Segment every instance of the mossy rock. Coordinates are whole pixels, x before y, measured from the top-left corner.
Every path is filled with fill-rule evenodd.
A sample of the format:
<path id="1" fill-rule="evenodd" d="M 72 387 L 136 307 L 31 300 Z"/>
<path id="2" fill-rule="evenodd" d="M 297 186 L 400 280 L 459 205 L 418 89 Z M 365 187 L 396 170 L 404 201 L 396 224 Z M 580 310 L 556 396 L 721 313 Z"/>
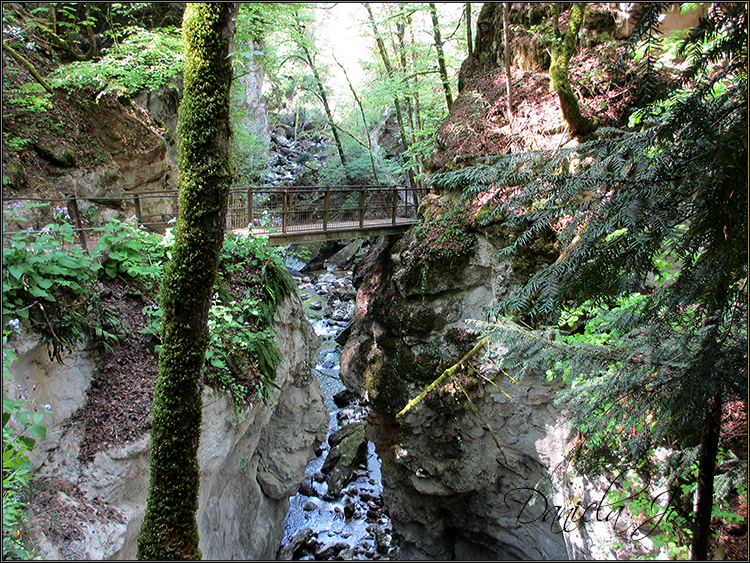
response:
<path id="1" fill-rule="evenodd" d="M 18 189 L 22 188 L 27 183 L 27 173 L 22 163 L 12 159 L 8 161 L 8 176 L 13 186 Z"/>
<path id="2" fill-rule="evenodd" d="M 363 382 L 370 401 L 377 410 L 385 414 L 395 416 L 407 402 L 408 397 L 405 380 L 399 374 L 397 370 L 386 360 L 386 356 L 381 350 L 374 346 L 368 359 L 367 365 L 364 370 Z"/>
<path id="3" fill-rule="evenodd" d="M 394 284 L 388 284 L 375 293 L 371 300 L 371 305 L 368 309 L 368 314 L 396 335 L 425 336 L 436 330 L 441 330 L 445 325 L 445 321 L 431 306 L 421 305 L 414 299 L 406 299 L 399 293 Z"/>
<path id="4" fill-rule="evenodd" d="M 328 493 L 337 498 L 343 489 L 351 480 L 357 466 L 367 461 L 367 441 L 365 437 L 366 422 L 360 422 L 345 426 L 330 437 L 329 442 L 332 446 L 320 471 L 328 476 Z"/>
<path id="5" fill-rule="evenodd" d="M 77 166 L 75 151 L 72 147 L 69 147 L 61 153 L 57 151 L 56 147 L 51 143 L 45 143 L 41 145 L 35 143 L 34 148 L 39 155 L 55 165 L 68 168 Z"/>

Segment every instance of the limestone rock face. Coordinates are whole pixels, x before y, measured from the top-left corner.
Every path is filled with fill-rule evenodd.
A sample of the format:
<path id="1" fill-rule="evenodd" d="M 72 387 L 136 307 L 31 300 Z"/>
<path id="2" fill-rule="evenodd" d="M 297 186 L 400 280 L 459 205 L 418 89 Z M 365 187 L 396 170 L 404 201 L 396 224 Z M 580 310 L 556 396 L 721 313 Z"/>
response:
<path id="1" fill-rule="evenodd" d="M 164 87 L 157 92 L 141 94 L 130 108 L 124 108 L 120 105 L 96 105 L 91 108 L 91 117 L 87 124 L 92 135 L 98 140 L 100 149 L 110 157 L 101 164 L 92 168 L 80 168 L 60 177 L 57 186 L 60 191 L 81 197 L 104 198 L 116 198 L 167 190 L 176 190 L 178 177 L 176 133 L 176 125 L 180 94 L 178 89 Z M 142 215 L 152 216 L 145 223 L 158 230 L 177 212 L 176 198 L 145 197 L 140 200 Z M 164 127 L 167 133 L 163 134 L 151 125 L 139 108 L 148 108 L 151 118 Z M 131 200 L 118 210 L 129 216 L 136 213 L 135 205 Z M 82 214 L 90 206 L 90 202 L 82 202 Z M 113 206 L 114 202 L 103 199 L 104 206 Z"/>
<path id="2" fill-rule="evenodd" d="M 450 222 L 452 204 L 446 194 L 421 215 L 433 215 L 401 239 L 380 240 L 353 275 L 358 290 L 355 319 L 341 357 L 341 378 L 347 388 L 369 402 L 373 409 L 368 421 L 368 431 L 380 457 L 385 501 L 392 521 L 394 543 L 400 547 L 399 559 L 432 559 L 485 560 L 595 558 L 611 553 L 594 549 L 612 541 L 613 522 L 599 521 L 591 508 L 584 516 L 575 504 L 584 500 L 589 507 L 602 498 L 608 483 L 590 483 L 572 473 L 564 454 L 571 438 L 564 405 L 554 403 L 562 383 L 531 375 L 524 378 L 498 370 L 488 356 L 505 353 L 498 347 L 470 361 L 472 371 L 462 370 L 404 411 L 405 406 L 472 349 L 478 338 L 467 319 L 484 319 L 484 309 L 515 293 L 529 271 L 554 257 L 547 253 L 525 257 L 523 261 L 499 260 L 496 253 L 504 243 L 502 225 L 481 229 Z M 452 237 L 430 235 L 429 229 L 452 233 Z"/>
<path id="3" fill-rule="evenodd" d="M 319 343 L 309 323 L 305 320 L 298 297 L 288 299 L 276 312 L 274 327 L 284 360 L 277 371 L 277 388 L 267 405 L 255 404 L 238 413 L 226 394 L 204 390 L 203 424 L 198 455 L 201 473 L 198 519 L 201 550 L 205 559 L 273 559 L 279 547 L 290 496 L 298 489 L 308 462 L 315 457 L 314 451 L 325 439 L 329 421 L 322 392 L 314 375 L 315 360 Z M 44 347 L 27 343 L 17 347 L 19 361 L 13 368 L 15 379 L 11 395 L 28 397 L 38 404 L 48 404 L 55 414 L 46 419 L 49 437 L 35 449 L 33 462 L 41 475 L 59 477 L 77 486 L 91 502 L 97 499 L 121 513 L 123 521 L 87 525 L 84 539 L 71 541 L 63 550 L 46 541 L 47 557 L 60 558 L 61 552 L 76 553 L 85 559 L 135 559 L 137 549 L 136 538 L 144 514 L 149 476 L 150 435 L 98 452 L 91 463 L 85 464 L 77 459 L 83 429 L 79 424 L 65 425 L 70 416 L 85 400 L 85 391 L 92 379 L 94 365 L 85 348 L 70 355 L 63 366 L 49 364 Z"/>
<path id="4" fill-rule="evenodd" d="M 484 375 L 491 377 L 499 389 L 490 383 L 471 395 L 477 412 L 465 405 L 450 412 L 437 412 L 422 404 L 412 411 L 397 425 L 383 414 L 370 418 L 377 420 L 375 442 L 382 460 L 381 472 L 394 532 L 400 543 L 399 557 L 406 560 L 416 559 L 499 560 L 520 559 L 525 560 L 568 559 L 566 544 L 558 520 L 544 514 L 556 500 L 556 491 L 549 474 L 551 462 L 560 460 L 567 433 L 563 417 L 552 404 L 556 388 L 530 379 L 516 385 L 485 368 Z M 536 502 L 531 507 L 525 504 L 531 497 Z M 496 445 L 492 432 L 501 443 Z"/>
<path id="5" fill-rule="evenodd" d="M 522 523 L 521 506 L 507 507 L 515 490 L 541 482 L 551 493 L 547 462 L 566 433 L 556 430 L 563 421 L 553 404 L 554 387 L 530 380 L 514 386 L 501 374 L 486 372 L 485 376 L 514 398 L 510 400 L 490 383 L 470 394 L 479 414 L 464 400 L 425 401 L 397 423 L 394 415 L 472 346 L 466 319 L 481 319 L 484 307 L 518 287 L 519 279 L 510 264 L 496 261 L 497 249 L 482 233 L 459 268 L 445 270 L 446 260 L 436 260 L 433 270 L 421 273 L 426 283 L 410 283 L 409 265 L 422 250 L 414 243 L 383 244 L 365 263 L 371 264 L 366 275 L 354 278 L 359 282 L 357 319 L 341 357 L 342 379 L 350 390 L 368 399 L 376 407 L 368 422 L 381 462 L 384 493 L 401 559 L 567 559 L 565 542 L 556 523 L 547 522 Z M 501 448 L 496 445 L 491 432 L 499 436 Z M 389 299 L 379 297 L 388 291 Z"/>

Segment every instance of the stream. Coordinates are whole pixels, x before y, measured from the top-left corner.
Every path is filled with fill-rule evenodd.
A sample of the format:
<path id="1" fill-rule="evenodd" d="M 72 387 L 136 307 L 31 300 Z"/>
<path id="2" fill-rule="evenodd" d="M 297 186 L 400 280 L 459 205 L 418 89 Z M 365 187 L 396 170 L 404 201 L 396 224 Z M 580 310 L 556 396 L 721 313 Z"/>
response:
<path id="1" fill-rule="evenodd" d="M 391 522 L 383 508 L 380 462 L 372 442 L 366 442 L 366 458 L 355 466 L 350 480 L 346 478 L 339 495 L 330 495 L 328 481 L 336 469 L 332 470 L 324 465 L 331 449 L 329 438 L 342 428 L 365 422 L 368 410 L 346 390 L 339 377 L 341 346 L 335 339 L 346 327 L 354 312 L 355 291 L 351 284 L 352 272 L 348 270 L 330 271 L 324 270 L 305 275 L 297 275 L 298 291 L 308 318 L 321 342 L 316 371 L 330 417 L 328 434 L 315 459 L 309 463 L 299 492 L 290 499 L 290 507 L 286 517 L 284 534 L 278 559 L 313 560 L 375 560 L 390 559 L 395 555 L 390 545 L 391 535 Z"/>

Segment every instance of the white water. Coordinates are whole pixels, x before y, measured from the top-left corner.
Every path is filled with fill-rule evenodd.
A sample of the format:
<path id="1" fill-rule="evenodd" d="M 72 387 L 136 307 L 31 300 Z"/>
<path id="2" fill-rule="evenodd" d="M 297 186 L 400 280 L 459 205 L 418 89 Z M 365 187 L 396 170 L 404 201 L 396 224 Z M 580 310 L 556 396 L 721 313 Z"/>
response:
<path id="1" fill-rule="evenodd" d="M 322 497 L 327 493 L 327 484 L 315 482 L 314 476 L 319 473 L 327 455 L 329 447 L 327 441 L 322 446 L 322 454 L 308 465 L 305 475 L 312 477 L 312 483 L 319 496 L 308 497 L 299 493 L 290 498 L 290 507 L 285 520 L 285 530 L 282 545 L 286 545 L 297 532 L 308 527 L 317 533 L 317 539 L 326 546 L 343 541 L 352 547 L 359 546 L 362 552 L 374 552 L 375 548 L 373 536 L 366 528 L 376 523 L 380 528 L 390 528 L 390 521 L 384 514 L 376 521 L 367 517 L 368 504 L 359 495 L 375 498 L 382 496 L 380 462 L 372 442 L 368 442 L 367 469 L 358 470 L 351 483 L 346 486 L 340 499 L 326 502 Z M 345 389 L 339 378 L 340 367 L 339 362 L 341 347 L 334 340 L 347 323 L 330 324 L 326 318 L 309 320 L 321 341 L 321 347 L 316 370 L 330 416 L 328 436 L 339 427 L 338 418 L 341 410 L 333 401 L 333 395 Z M 355 516 L 346 520 L 343 507 L 349 498 L 355 504 Z M 304 302 L 321 301 L 321 297 L 308 290 L 310 297 Z M 317 506 L 312 510 L 303 510 L 311 501 Z M 356 416 L 351 408 L 345 407 L 346 414 Z M 353 496 L 346 493 L 354 487 L 358 490 Z M 363 553 L 357 556 L 361 559 L 371 559 Z M 302 559 L 313 558 L 307 556 Z"/>

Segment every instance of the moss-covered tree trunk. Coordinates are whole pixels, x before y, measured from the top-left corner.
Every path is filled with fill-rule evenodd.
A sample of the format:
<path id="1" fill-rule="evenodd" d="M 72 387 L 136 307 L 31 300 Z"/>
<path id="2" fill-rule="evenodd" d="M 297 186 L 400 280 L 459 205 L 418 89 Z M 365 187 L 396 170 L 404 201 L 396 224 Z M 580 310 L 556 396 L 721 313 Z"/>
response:
<path id="1" fill-rule="evenodd" d="M 576 2 L 572 6 L 568 25 L 564 35 L 556 37 L 552 44 L 550 70 L 550 89 L 558 94 L 560 109 L 564 119 L 569 126 L 571 135 L 576 136 L 586 135 L 596 128 L 595 124 L 583 116 L 569 80 L 569 64 L 576 47 L 578 34 L 583 23 L 586 3 Z M 559 13 L 559 4 L 553 4 L 553 16 L 556 24 Z"/>
<path id="2" fill-rule="evenodd" d="M 178 131 L 180 180 L 179 207 L 172 258 L 167 265 L 161 287 L 162 322 L 161 329 L 162 350 L 152 413 L 150 479 L 146 511 L 138 539 L 138 558 L 157 560 L 197 559 L 201 557 L 196 516 L 199 486 L 198 450 L 202 412 L 202 374 L 208 337 L 207 318 L 223 238 L 229 188 L 232 180 L 229 155 L 229 96 L 233 68 L 229 55 L 238 3 L 188 4 L 184 14 L 183 29 L 185 46 L 184 97 L 180 106 Z"/>

